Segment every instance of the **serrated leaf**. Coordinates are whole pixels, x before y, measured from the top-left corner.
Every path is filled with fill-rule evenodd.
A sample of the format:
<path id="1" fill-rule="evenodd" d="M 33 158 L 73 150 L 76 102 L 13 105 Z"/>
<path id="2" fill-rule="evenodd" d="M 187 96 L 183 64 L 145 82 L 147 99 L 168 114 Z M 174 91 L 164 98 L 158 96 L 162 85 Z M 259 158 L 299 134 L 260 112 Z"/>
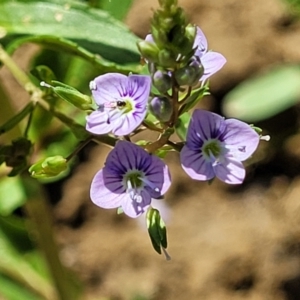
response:
<path id="1" fill-rule="evenodd" d="M 223 111 L 226 116 L 241 119 L 248 122 L 255 122 L 263 120 L 273 116 L 291 107 L 300 101 L 300 68 L 297 66 L 282 66 L 273 69 L 265 74 L 248 80 L 243 82 L 229 93 L 226 96 L 223 103 Z"/>
<path id="2" fill-rule="evenodd" d="M 82 47 L 94 53 L 97 53 L 110 60 L 121 63 L 138 62 L 140 57 L 136 45 L 138 38 L 131 33 L 123 24 L 110 16 L 107 12 L 92 8 L 83 3 L 72 1 L 65 3 L 59 0 L 50 2 L 38 1 L 16 0 L 18 1 L 2 0 L 0 4 L 0 16 L 1 32 L 6 33 L 6 36 L 26 36 L 31 35 L 35 36 L 46 35 L 69 39 L 76 42 Z"/>

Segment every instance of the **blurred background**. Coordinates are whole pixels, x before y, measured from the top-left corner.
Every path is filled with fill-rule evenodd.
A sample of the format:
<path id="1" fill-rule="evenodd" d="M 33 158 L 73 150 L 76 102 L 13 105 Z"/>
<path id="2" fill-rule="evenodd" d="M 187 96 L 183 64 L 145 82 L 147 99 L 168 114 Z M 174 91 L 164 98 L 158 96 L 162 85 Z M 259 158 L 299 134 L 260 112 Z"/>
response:
<path id="1" fill-rule="evenodd" d="M 54 236 L 58 244 L 60 258 L 64 266 L 71 270 L 84 290 L 82 299 L 93 300 L 163 300 L 180 299 L 223 300 L 300 300 L 300 294 L 300 113 L 299 109 L 300 91 L 300 1 L 285 0 L 246 1 L 234 0 L 183 0 L 178 3 L 184 8 L 191 22 L 201 27 L 207 38 L 210 49 L 222 53 L 227 59 L 226 66 L 210 79 L 211 93 L 198 106 L 230 117 L 234 117 L 263 128 L 263 133 L 272 136 L 269 142 L 262 141 L 255 155 L 247 163 L 247 178 L 242 186 L 228 186 L 216 180 L 210 185 L 192 180 L 181 170 L 178 153 L 170 153 L 166 158 L 173 180 L 172 185 L 165 198 L 162 210 L 166 214 L 169 244 L 168 251 L 173 260 L 167 261 L 152 250 L 144 219 L 132 220 L 113 211 L 100 209 L 92 204 L 89 198 L 89 186 L 94 175 L 101 168 L 110 149 L 105 146 L 90 144 L 81 151 L 68 176 L 60 180 L 43 184 L 49 203 L 48 212 L 53 221 Z M 149 33 L 151 15 L 158 4 L 156 0 L 135 0 L 121 19 L 138 37 L 143 38 Z M 21 107 L 30 97 L 3 66 L 0 71 L 2 89 L 13 101 L 13 108 Z M 0 299 L 42 299 L 20 293 L 14 298 L 6 291 L 15 288 L 13 281 L 24 283 L 3 262 L 0 268 Z M 39 46 L 31 44 L 21 46 L 12 57 L 27 72 L 38 59 Z M 69 72 L 67 81 L 87 93 L 88 83 L 98 73 L 94 70 L 85 70 L 84 80 Z M 65 149 L 66 145 L 54 146 L 56 130 L 42 140 L 49 149 Z M 49 62 L 41 61 L 57 71 L 66 57 L 60 56 L 60 61 L 54 60 L 48 53 Z M 17 206 L 9 212 L 16 216 L 26 217 L 27 212 Z M 12 196 L 3 184 L 0 188 L 0 200 Z M 1 227 L 6 224 L 2 212 Z M 20 261 L 30 259 L 26 254 Z M 4 251 L 1 260 L 7 260 Z M 34 241 L 34 233 L 28 236 Z M 0 114 L 2 123 L 6 118 Z M 67 138 L 66 143 L 75 143 Z M 25 289 L 32 290 L 29 284 Z"/>

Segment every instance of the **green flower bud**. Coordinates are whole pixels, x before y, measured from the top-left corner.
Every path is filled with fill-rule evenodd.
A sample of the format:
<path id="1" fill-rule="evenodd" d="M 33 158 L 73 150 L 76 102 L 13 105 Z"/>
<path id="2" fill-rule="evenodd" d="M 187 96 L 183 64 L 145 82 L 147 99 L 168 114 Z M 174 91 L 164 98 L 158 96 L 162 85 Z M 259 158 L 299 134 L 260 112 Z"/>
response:
<path id="1" fill-rule="evenodd" d="M 154 63 L 158 62 L 158 56 L 159 50 L 156 45 L 156 44 L 149 42 L 145 41 L 141 41 L 137 43 L 138 48 L 143 58 L 144 58 L 150 62 L 154 62 Z"/>
<path id="2" fill-rule="evenodd" d="M 148 209 L 146 216 L 148 232 L 154 249 L 156 249 L 154 250 L 160 254 L 161 254 L 161 248 L 167 248 L 167 236 L 166 227 L 163 220 L 162 219 L 158 210 L 151 207 L 151 208 Z M 170 259 L 169 255 L 166 259 Z"/>
<path id="3" fill-rule="evenodd" d="M 29 172 L 30 172 L 32 177 L 37 178 L 48 178 L 56 176 L 67 169 L 67 160 L 61 156 L 52 156 L 54 157 L 49 157 L 45 159 L 40 160 L 40 161 L 33 165 L 29 168 Z"/>
<path id="4" fill-rule="evenodd" d="M 160 70 L 158 70 L 153 74 L 152 79 L 153 85 L 155 86 L 160 93 L 165 93 L 171 88 L 172 84 L 172 80 L 169 74 Z"/>
<path id="5" fill-rule="evenodd" d="M 172 115 L 173 111 L 173 107 L 169 99 L 165 97 L 155 97 L 150 101 L 149 108 L 150 111 L 159 121 L 164 122 L 165 122 L 169 121 Z"/>
<path id="6" fill-rule="evenodd" d="M 51 82 L 55 85 L 53 86 L 52 86 L 48 84 L 43 81 L 39 84 L 42 86 L 49 88 L 51 88 L 53 92 L 66 101 L 72 104 L 82 110 L 92 110 L 92 102 L 93 104 L 91 97 L 88 96 L 83 94 L 74 88 L 72 87 L 57 81 L 52 80 Z"/>
<path id="7" fill-rule="evenodd" d="M 198 82 L 203 75 L 204 71 L 204 69 L 200 62 L 195 59 L 187 66 L 179 69 L 174 72 L 175 80 L 176 78 L 177 83 L 181 86 L 185 85 L 192 86 L 198 83 Z"/>
<path id="8" fill-rule="evenodd" d="M 164 49 L 163 49 L 159 51 L 158 61 L 158 65 L 162 67 L 171 68 L 175 67 L 176 63 L 176 58 L 171 51 Z"/>

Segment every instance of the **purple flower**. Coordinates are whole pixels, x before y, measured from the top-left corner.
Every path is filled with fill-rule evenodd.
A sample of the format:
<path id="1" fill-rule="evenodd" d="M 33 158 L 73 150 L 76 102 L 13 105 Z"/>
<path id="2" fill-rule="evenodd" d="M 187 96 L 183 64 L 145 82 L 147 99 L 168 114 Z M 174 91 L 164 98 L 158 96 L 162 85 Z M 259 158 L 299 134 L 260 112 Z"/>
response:
<path id="1" fill-rule="evenodd" d="M 145 212 L 151 203 L 151 199 L 161 197 L 168 189 L 171 183 L 168 167 L 157 157 L 148 153 L 140 147 L 132 143 L 125 141 L 119 141 L 113 150 L 108 155 L 104 168 L 99 171 L 95 176 L 92 182 L 90 193 L 91 198 L 94 204 L 106 209 L 113 208 L 122 208 L 125 214 L 134 218 Z"/>
<path id="2" fill-rule="evenodd" d="M 182 167 L 189 176 L 194 179 L 203 181 L 212 179 L 216 176 L 222 181 L 231 184 L 238 184 L 243 182 L 245 175 L 245 169 L 241 162 L 249 158 L 256 149 L 259 142 L 259 135 L 247 124 L 241 121 L 234 119 L 226 119 L 216 114 L 208 111 L 200 110 L 195 110 L 193 114 L 188 128 L 186 145 L 183 148 L 180 154 Z"/>
<path id="3" fill-rule="evenodd" d="M 226 60 L 224 56 L 218 52 L 208 51 L 208 45 L 207 40 L 204 34 L 201 29 L 197 27 L 196 35 L 194 43 L 194 48 L 196 48 L 195 55 L 195 56 L 199 58 L 204 69 L 204 73 L 202 77 L 201 76 L 200 81 L 204 81 L 221 69 L 226 62 Z"/>
<path id="4" fill-rule="evenodd" d="M 114 73 L 107 73 L 96 78 L 90 82 L 90 87 L 93 96 L 98 107 L 98 109 L 86 117 L 86 130 L 94 134 L 106 134 L 110 132 L 118 136 L 122 135 L 126 135 L 130 133 L 141 124 L 145 117 L 147 110 L 147 103 L 150 92 L 151 84 L 151 79 L 149 76 L 137 75 L 129 75 L 128 77 L 122 74 Z"/>

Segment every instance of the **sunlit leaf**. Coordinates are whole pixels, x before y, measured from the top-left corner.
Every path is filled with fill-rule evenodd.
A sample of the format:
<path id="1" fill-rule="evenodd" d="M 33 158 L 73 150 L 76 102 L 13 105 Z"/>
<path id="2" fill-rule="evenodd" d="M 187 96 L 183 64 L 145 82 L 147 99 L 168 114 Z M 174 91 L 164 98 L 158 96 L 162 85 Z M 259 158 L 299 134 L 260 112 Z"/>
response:
<path id="1" fill-rule="evenodd" d="M 59 0 L 49 2 L 41 1 L 15 0 L 17 1 L 3 0 L 0 3 L 0 20 L 1 32 L 8 37 L 13 35 L 24 36 L 32 35 L 36 36 L 45 35 L 69 39 L 76 42 L 82 47 L 94 53 L 97 53 L 110 60 L 121 63 L 138 62 L 140 56 L 137 50 L 136 43 L 138 39 L 120 22 L 111 17 L 107 12 L 97 9 L 91 8 L 86 4 L 73 1 L 64 2 Z"/>
<path id="2" fill-rule="evenodd" d="M 224 114 L 228 117 L 234 117 L 249 122 L 255 122 L 269 118 L 291 107 L 300 101 L 300 68 L 296 66 L 282 66 L 273 69 L 263 75 L 256 77 L 243 82 L 229 93 L 226 96 L 223 103 L 223 108 Z"/>

